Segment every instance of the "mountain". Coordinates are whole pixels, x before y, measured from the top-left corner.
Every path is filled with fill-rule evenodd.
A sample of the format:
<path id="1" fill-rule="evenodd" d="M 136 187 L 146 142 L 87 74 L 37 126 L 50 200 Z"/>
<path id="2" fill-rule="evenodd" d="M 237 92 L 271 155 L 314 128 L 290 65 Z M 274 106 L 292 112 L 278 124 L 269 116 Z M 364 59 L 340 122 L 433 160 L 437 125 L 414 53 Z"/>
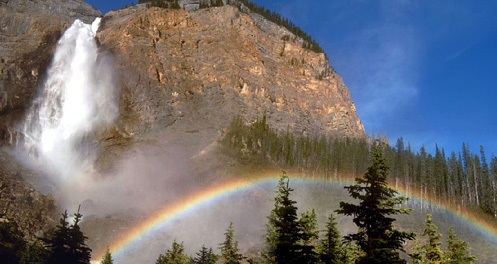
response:
<path id="1" fill-rule="evenodd" d="M 369 163 L 370 144 L 346 86 L 316 42 L 292 23 L 245 0 L 215 1 L 205 0 L 153 1 L 110 12 L 104 15 L 80 0 L 0 0 L 0 192 L 0 222 L 14 218 L 28 238 L 43 237 L 55 224 L 61 210 L 73 212 L 79 203 L 85 216 L 82 227 L 93 249 L 100 250 L 115 241 L 154 212 L 234 179 L 270 174 L 283 168 L 320 180 L 324 170 L 333 187 L 333 191 L 327 187 L 318 192 L 314 187 L 303 189 L 300 196 L 306 208 L 316 203 L 321 218 L 325 219 L 347 195 L 339 195 L 343 185 L 355 176 L 361 175 Z M 30 161 L 44 155 L 38 145 L 21 150 L 35 133 L 25 133 L 36 118 L 60 121 L 59 116 L 65 102 L 63 97 L 55 97 L 50 114 L 32 114 L 41 108 L 44 84 L 51 80 L 48 70 L 58 66 L 59 39 L 68 31 L 87 34 L 88 47 L 75 56 L 95 55 L 95 63 L 77 61 L 97 66 L 90 71 L 80 64 L 69 75 L 90 74 L 75 87 L 97 84 L 80 97 L 88 101 L 107 96 L 108 91 L 99 91 L 99 82 L 116 84 L 110 99 L 88 103 L 100 106 L 89 110 L 89 119 L 94 115 L 105 121 L 86 129 L 83 123 L 74 140 L 59 140 L 65 136 L 58 129 L 51 142 L 57 145 L 50 160 L 66 165 L 80 165 L 78 171 L 68 170 L 60 177 L 54 177 L 57 171 L 45 170 L 44 158 L 33 165 Z M 226 226 L 220 221 L 233 217 L 246 225 L 241 241 L 249 250 L 258 251 L 260 234 L 246 235 L 255 230 L 261 231 L 274 190 L 263 185 L 236 197 L 217 202 L 214 206 L 173 223 L 176 230 L 168 230 L 161 242 L 185 236 L 184 232 L 202 231 L 218 240 Z M 435 176 L 448 175 L 444 166 L 445 154 L 417 155 L 399 141 L 395 149 L 381 143 L 391 162 L 396 189 L 421 189 L 420 210 L 411 218 L 404 221 L 403 227 L 421 230 L 426 208 L 423 198 L 443 201 L 461 197 L 460 192 L 445 188 L 451 180 Z M 496 259 L 490 253 L 494 244 L 471 238 L 480 235 L 470 227 L 463 230 L 486 259 Z M 97 17 L 102 17 L 98 31 L 89 25 L 70 26 L 76 18 L 90 24 Z M 106 110 L 119 108 L 119 118 L 109 125 L 105 116 Z M 473 182 L 477 198 L 480 184 L 473 177 L 467 191 L 471 195 Z M 479 165 L 478 157 L 468 156 L 469 164 Z M 350 219 L 339 220 L 352 231 Z M 185 235 L 197 243 L 199 235 Z M 462 161 L 455 161 L 454 166 L 462 169 Z M 146 253 L 152 262 L 157 254 Z M 70 36 L 64 45 L 75 40 Z M 63 55 L 72 58 L 71 50 Z M 424 174 L 417 179 L 417 170 Z M 71 110 L 87 111 L 76 107 Z M 101 106 L 110 102 L 109 108 Z"/>
<path id="2" fill-rule="evenodd" d="M 126 9 L 110 12 L 104 18 L 97 37 L 101 45 L 115 56 L 119 76 L 121 118 L 117 130 L 111 137 L 121 143 L 125 137 L 137 142 L 163 133 L 199 136 L 203 138 L 202 148 L 217 140 L 224 129 L 235 116 L 240 116 L 247 122 L 252 122 L 266 114 L 269 125 L 281 131 L 289 131 L 298 135 L 316 135 L 358 137 L 365 137 L 365 132 L 347 88 L 342 79 L 333 69 L 324 53 L 317 53 L 302 47 L 302 40 L 286 29 L 265 19 L 259 14 L 241 10 L 231 5 L 189 11 L 185 9 L 167 9 L 138 5 Z"/>
<path id="3" fill-rule="evenodd" d="M 281 131 L 288 131 L 297 135 L 351 137 L 365 137 L 365 132 L 343 80 L 332 68 L 326 54 L 309 50 L 306 40 L 284 27 L 269 21 L 241 4 L 202 8 L 199 1 L 179 1 L 185 9 L 169 9 L 152 7 L 142 4 L 109 13 L 104 16 L 97 37 L 102 55 L 106 53 L 116 68 L 115 80 L 119 89 L 120 117 L 114 126 L 96 130 L 100 152 L 96 167 L 102 171 L 111 170 L 125 153 L 138 146 L 152 145 L 172 156 L 178 147 L 185 157 L 193 157 L 218 141 L 233 118 L 239 116 L 249 123 L 266 116 L 269 125 Z M 12 147 L 24 137 L 19 128 L 46 77 L 46 73 L 59 38 L 76 18 L 89 23 L 101 13 L 80 0 L 57 1 L 1 0 L 0 5 L 0 137 L 4 150 L 0 152 L 0 169 L 3 213 L 9 218 L 22 218 L 21 228 L 30 235 L 46 229 L 56 220 L 57 206 L 49 195 L 34 190 L 31 186 L 40 187 L 40 171 L 27 168 L 13 156 Z M 212 158 L 203 158 L 201 166 L 203 171 L 216 166 L 211 163 Z"/>
<path id="4" fill-rule="evenodd" d="M 239 115 L 250 121 L 260 118 L 266 113 L 270 125 L 278 129 L 285 130 L 289 127 L 290 131 L 299 134 L 317 135 L 322 134 L 355 137 L 364 137 L 365 133 L 347 89 L 341 78 L 331 67 L 324 53 L 316 53 L 302 47 L 301 40 L 286 29 L 268 21 L 254 13 L 245 13 L 230 5 L 193 11 L 178 9 L 147 8 L 141 5 L 107 14 L 104 18 L 103 24 L 98 34 L 98 38 L 102 46 L 109 49 L 118 59 L 117 67 L 120 71 L 121 102 L 122 118 L 129 127 L 127 132 L 139 137 L 151 130 L 157 131 L 170 126 L 180 127 L 185 130 L 196 130 L 211 126 L 220 129 L 226 126 L 232 117 Z"/>

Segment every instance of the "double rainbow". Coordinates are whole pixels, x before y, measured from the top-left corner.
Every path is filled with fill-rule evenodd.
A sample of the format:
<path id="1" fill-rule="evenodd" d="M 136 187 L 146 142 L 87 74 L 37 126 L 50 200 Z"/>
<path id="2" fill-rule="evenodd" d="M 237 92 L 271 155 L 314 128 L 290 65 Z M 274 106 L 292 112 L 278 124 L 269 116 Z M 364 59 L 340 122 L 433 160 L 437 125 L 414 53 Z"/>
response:
<path id="1" fill-rule="evenodd" d="M 277 182 L 281 174 L 273 173 L 247 179 L 237 179 L 224 182 L 202 190 L 172 204 L 166 206 L 137 225 L 130 231 L 112 243 L 109 247 L 110 251 L 116 259 L 124 255 L 131 247 L 138 245 L 151 234 L 163 228 L 170 223 L 182 218 L 201 208 L 225 199 L 236 194 L 264 184 Z M 424 198 L 423 201 L 428 204 L 446 210 L 464 222 L 476 228 L 489 239 L 497 243 L 497 225 L 495 221 L 489 220 L 470 212 L 461 210 L 452 206 L 435 201 L 434 199 Z M 318 183 L 348 185 L 354 183 L 353 179 L 343 179 L 339 182 L 335 180 L 320 178 L 296 177 L 291 175 L 291 185 L 295 180 L 310 183 Z M 411 199 L 421 201 L 420 196 L 415 193 L 409 192 Z M 103 252 L 99 252 L 96 259 L 101 259 Z M 408 193 L 400 188 L 397 190 L 402 194 Z"/>

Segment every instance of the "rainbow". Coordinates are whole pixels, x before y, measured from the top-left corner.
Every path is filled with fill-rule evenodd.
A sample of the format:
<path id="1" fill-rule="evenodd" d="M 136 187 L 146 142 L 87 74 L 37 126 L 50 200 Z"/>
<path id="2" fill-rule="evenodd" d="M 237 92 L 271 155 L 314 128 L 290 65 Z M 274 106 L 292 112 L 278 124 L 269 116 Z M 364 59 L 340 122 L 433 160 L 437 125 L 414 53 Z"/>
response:
<path id="1" fill-rule="evenodd" d="M 137 225 L 130 231 L 112 243 L 108 248 L 115 258 L 121 257 L 132 247 L 139 244 L 151 234 L 165 227 L 170 223 L 182 218 L 199 209 L 210 205 L 236 194 L 254 187 L 269 183 L 275 183 L 280 179 L 281 173 L 269 173 L 256 177 L 230 180 L 202 190 L 176 202 L 166 206 L 149 217 Z M 435 199 L 423 198 L 424 202 L 433 206 L 446 210 L 464 222 L 476 228 L 490 239 L 497 243 L 497 225 L 494 221 L 482 218 L 476 214 L 458 209 L 434 200 Z M 342 179 L 340 181 L 322 178 L 314 178 L 290 175 L 290 184 L 295 184 L 296 181 L 302 183 L 317 183 L 342 185 L 349 185 L 355 182 L 352 178 Z M 411 200 L 422 201 L 419 195 L 410 191 L 409 196 Z M 96 259 L 99 260 L 103 257 L 103 252 L 99 252 Z M 396 189 L 402 194 L 408 193 L 402 188 Z"/>

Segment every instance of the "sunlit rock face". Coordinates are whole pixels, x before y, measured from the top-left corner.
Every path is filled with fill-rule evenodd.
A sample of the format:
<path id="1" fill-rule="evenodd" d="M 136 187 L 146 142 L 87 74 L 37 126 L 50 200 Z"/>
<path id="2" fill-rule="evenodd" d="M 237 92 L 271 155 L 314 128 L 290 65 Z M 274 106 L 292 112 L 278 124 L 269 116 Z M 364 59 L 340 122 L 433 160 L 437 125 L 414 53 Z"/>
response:
<path id="1" fill-rule="evenodd" d="M 205 136 L 205 142 L 215 141 L 234 116 L 242 116 L 248 123 L 266 114 L 268 122 L 272 127 L 284 131 L 288 130 L 298 135 L 317 135 L 363 137 L 365 132 L 349 93 L 341 77 L 331 67 L 325 55 L 302 48 L 302 42 L 286 29 L 268 21 L 257 14 L 242 12 L 232 5 L 197 10 L 148 8 L 142 4 L 125 9 L 111 12 L 104 17 L 101 29 L 97 35 L 100 44 L 116 56 L 120 76 L 122 118 L 118 133 L 138 140 L 163 131 L 181 131 L 185 134 L 208 130 L 212 132 Z"/>

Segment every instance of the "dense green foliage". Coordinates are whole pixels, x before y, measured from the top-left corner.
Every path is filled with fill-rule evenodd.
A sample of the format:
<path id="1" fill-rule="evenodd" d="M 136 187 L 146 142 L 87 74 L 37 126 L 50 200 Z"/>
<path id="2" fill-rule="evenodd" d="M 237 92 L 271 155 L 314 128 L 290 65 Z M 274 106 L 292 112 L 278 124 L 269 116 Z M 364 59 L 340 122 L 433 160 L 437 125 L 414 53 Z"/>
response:
<path id="1" fill-rule="evenodd" d="M 425 243 L 421 246 L 418 242 L 410 255 L 413 259 L 414 264 L 428 263 L 439 264 L 469 264 L 476 261 L 476 257 L 470 254 L 468 244 L 457 237 L 454 229 L 450 227 L 447 241 L 448 243 L 446 252 L 442 250 L 442 234 L 438 232 L 438 227 L 433 222 L 431 214 L 427 214 L 425 229 L 423 235 L 426 239 Z"/>
<path id="2" fill-rule="evenodd" d="M 156 7 L 165 8 L 176 9 L 180 9 L 180 6 L 178 0 L 139 0 L 138 3 L 146 3 L 147 5 L 147 7 Z"/>
<path id="3" fill-rule="evenodd" d="M 316 212 L 313 208 L 311 211 L 307 211 L 301 214 L 300 218 L 299 223 L 302 229 L 302 234 L 300 243 L 301 251 L 301 257 L 302 263 L 318 263 L 319 257 L 315 247 L 315 245 L 319 239 L 319 232 Z"/>
<path id="4" fill-rule="evenodd" d="M 225 234 L 225 240 L 221 245 L 220 243 L 221 258 L 222 262 L 228 264 L 235 264 L 239 263 L 242 258 L 241 254 L 239 254 L 238 243 L 238 242 L 234 237 L 234 230 L 233 223 L 230 223 L 230 225 Z"/>
<path id="5" fill-rule="evenodd" d="M 438 263 L 442 263 L 444 258 L 444 254 L 441 248 L 442 241 L 441 243 L 442 234 L 439 233 L 437 226 L 433 222 L 431 214 L 428 214 L 427 217 L 425 228 L 423 235 L 427 237 L 428 239 L 427 243 L 422 247 L 422 258 L 423 262 L 434 263 L 434 264 Z"/>
<path id="6" fill-rule="evenodd" d="M 156 259 L 156 264 L 188 264 L 193 262 L 192 258 L 188 256 L 185 252 L 183 243 L 178 243 L 174 240 L 172 244 L 172 249 L 168 249 L 165 253 L 166 254 L 160 254 L 157 260 Z"/>
<path id="7" fill-rule="evenodd" d="M 241 118 L 234 118 L 227 130 L 225 135 L 221 142 L 232 152 L 236 155 L 249 160 L 252 163 L 268 161 L 273 162 L 286 169 L 296 169 L 305 174 L 311 174 L 318 173 L 322 174 L 326 177 L 338 179 L 341 175 L 361 175 L 366 169 L 369 162 L 369 145 L 366 139 L 352 139 L 329 138 L 323 137 L 315 138 L 308 136 L 304 136 L 298 137 L 287 131 L 281 134 L 269 127 L 266 122 L 266 118 L 264 115 L 263 118 L 251 124 L 246 125 Z"/>
<path id="8" fill-rule="evenodd" d="M 45 264 L 48 257 L 49 252 L 47 248 L 39 241 L 33 241 L 29 243 L 27 247 L 23 253 L 20 263 L 23 264 Z"/>
<path id="9" fill-rule="evenodd" d="M 211 0 L 207 1 L 203 0 L 203 1 L 201 0 L 199 6 L 200 9 L 205 8 L 214 7 L 218 7 L 223 6 L 223 1 L 221 0 Z"/>
<path id="10" fill-rule="evenodd" d="M 458 238 L 453 228 L 450 228 L 449 231 L 447 251 L 446 256 L 446 260 L 445 260 L 447 264 L 468 264 L 472 263 L 477 260 L 475 256 L 470 254 L 469 247 L 468 243 Z"/>
<path id="11" fill-rule="evenodd" d="M 273 162 L 287 170 L 297 170 L 305 174 L 320 174 L 327 178 L 339 179 L 343 177 L 356 177 L 364 173 L 370 161 L 370 148 L 374 143 L 379 144 L 386 158 L 386 165 L 391 168 L 387 175 L 387 181 L 395 184 L 395 188 L 400 187 L 407 191 L 407 196 L 411 190 L 423 199 L 428 198 L 446 202 L 453 205 L 459 205 L 469 208 L 479 208 L 488 214 L 497 217 L 497 157 L 493 156 L 489 165 L 482 146 L 479 154 L 471 153 L 468 145 L 463 143 L 462 152 L 457 154 L 453 152 L 447 157 L 444 150 L 437 146 L 434 155 L 428 153 L 423 146 L 417 153 L 412 150 L 409 144 L 405 144 L 402 138 L 398 139 L 394 147 L 364 138 L 334 138 L 303 136 L 296 136 L 288 131 L 281 133 L 270 128 L 264 117 L 248 125 L 240 118 L 234 118 L 227 130 L 221 142 L 233 154 L 251 163 Z"/>
<path id="12" fill-rule="evenodd" d="M 52 264 L 63 263 L 86 264 L 90 262 L 91 249 L 85 244 L 86 236 L 81 232 L 79 224 L 83 216 L 78 212 L 74 215 L 74 219 L 71 225 L 67 222 L 67 211 L 63 213 L 58 225 L 48 238 L 43 240 L 27 241 L 17 227 L 14 221 L 7 220 L 0 217 L 0 259 L 2 263 L 41 264 L 49 263 Z"/>
<path id="13" fill-rule="evenodd" d="M 0 217 L 0 259 L 6 263 L 19 263 L 26 245 L 26 243 L 23 238 L 23 235 L 19 229 L 16 223 Z"/>
<path id="14" fill-rule="evenodd" d="M 220 257 L 215 254 L 214 255 L 212 248 L 207 249 L 205 246 L 202 246 L 201 250 L 197 253 L 197 257 L 194 258 L 194 263 L 197 264 L 215 264 L 219 258 Z"/>
<path id="15" fill-rule="evenodd" d="M 325 235 L 323 239 L 320 240 L 317 246 L 317 251 L 319 258 L 320 262 L 327 264 L 342 263 L 346 263 L 344 257 L 344 247 L 342 246 L 340 233 L 338 230 L 337 222 L 332 212 L 326 224 L 326 228 L 324 231 Z"/>
<path id="16" fill-rule="evenodd" d="M 67 221 L 68 216 L 67 211 L 63 213 L 59 223 L 49 239 L 46 240 L 47 247 L 49 250 L 48 262 L 54 264 L 61 263 L 59 264 L 68 263 L 78 263 L 85 264 L 90 262 L 91 256 L 91 250 L 85 243 L 87 238 L 80 229 L 79 223 L 81 220 L 82 216 L 79 212 L 79 207 L 77 212 L 74 216 L 73 224 L 69 225 Z"/>
<path id="17" fill-rule="evenodd" d="M 289 180 L 287 176 L 283 175 L 280 180 L 278 186 L 277 194 L 274 199 L 275 201 L 275 206 L 270 215 L 266 237 L 266 249 L 268 261 L 279 263 L 301 263 L 301 255 L 302 247 L 300 243 L 303 236 L 303 228 L 298 218 L 297 211 L 296 202 L 290 198 L 293 189 L 289 187 Z"/>
<path id="18" fill-rule="evenodd" d="M 387 174 L 389 169 L 382 154 L 378 148 L 374 148 L 372 153 L 373 157 L 373 162 L 364 176 L 360 178 L 356 178 L 356 184 L 344 187 L 348 190 L 351 197 L 360 200 L 359 204 L 340 202 L 340 208 L 337 212 L 344 215 L 353 217 L 353 221 L 358 227 L 358 232 L 354 234 L 350 234 L 345 237 L 348 241 L 353 241 L 366 253 L 356 263 L 407 263 L 400 256 L 398 252 L 399 250 L 403 251 L 403 247 L 405 242 L 414 238 L 414 234 L 397 230 L 392 226 L 395 220 L 394 216 L 398 214 L 408 214 L 410 210 L 399 208 L 406 200 L 406 198 L 398 195 L 398 192 L 388 187 L 386 180 Z"/>

